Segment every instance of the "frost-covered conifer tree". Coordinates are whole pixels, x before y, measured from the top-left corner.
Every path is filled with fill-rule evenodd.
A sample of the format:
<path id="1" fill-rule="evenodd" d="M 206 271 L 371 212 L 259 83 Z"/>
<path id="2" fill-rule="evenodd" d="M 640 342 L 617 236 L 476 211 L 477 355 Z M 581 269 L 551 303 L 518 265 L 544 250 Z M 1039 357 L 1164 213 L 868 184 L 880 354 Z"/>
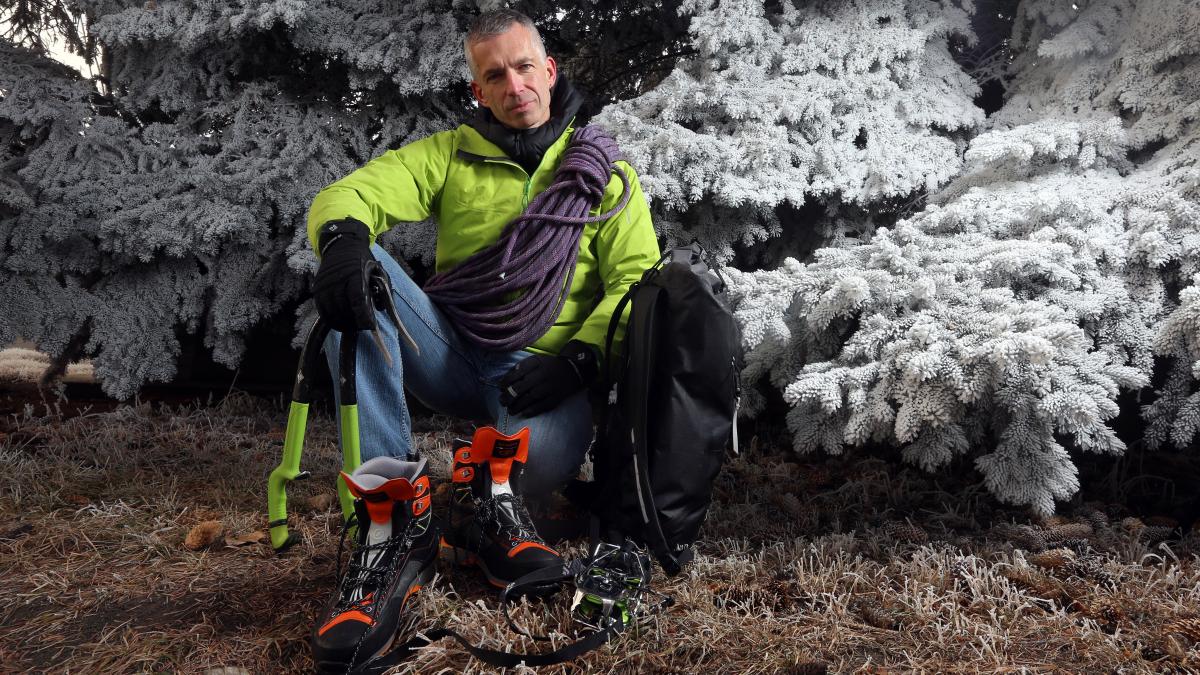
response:
<path id="1" fill-rule="evenodd" d="M 886 200 L 908 199 L 938 187 L 960 172 L 963 140 L 984 118 L 972 101 L 979 88 L 950 55 L 950 39 L 972 40 L 968 13 L 956 3 L 894 0 L 765 3 L 758 0 L 691 0 L 680 4 L 680 13 L 690 16 L 690 41 L 697 54 L 682 61 L 660 85 L 638 98 L 610 106 L 595 120 L 613 130 L 643 177 L 647 192 L 653 199 L 656 226 L 672 241 L 697 239 L 720 260 L 732 260 L 736 246 L 776 237 L 783 232 L 777 209 L 818 199 L 832 215 L 831 224 L 858 232 L 863 223 L 839 223 L 840 204 L 864 210 Z"/>
<path id="2" fill-rule="evenodd" d="M 418 0 L 406 3 L 335 0 L 240 0 L 236 2 L 64 0 L 30 3 L 0 0 L 0 26 L 7 20 L 11 39 L 0 44 L 0 307 L 0 344 L 22 335 L 63 361 L 89 354 L 108 393 L 128 397 L 144 382 L 167 380 L 174 374 L 182 334 L 201 335 L 219 363 L 237 365 L 248 330 L 261 321 L 284 320 L 280 310 L 301 296 L 315 262 L 303 237 L 303 214 L 317 190 L 384 150 L 457 124 L 472 113 L 461 50 L 462 33 L 474 12 L 507 4 L 493 0 Z M 661 80 L 678 55 L 687 19 L 665 5 L 632 0 L 587 0 L 581 3 L 528 0 L 515 5 L 540 21 L 545 40 L 570 77 L 600 103 L 635 95 Z M 382 242 L 406 259 L 432 264 L 434 231 L 428 223 L 394 228 Z M 58 33 L 100 70 L 99 89 L 46 57 L 41 32 Z"/>
<path id="3" fill-rule="evenodd" d="M 285 0 L 244 0 L 236 3 L 80 0 L 71 7 L 86 20 L 101 55 L 101 91 L 33 49 L 0 42 L 0 307 L 0 344 L 22 335 L 55 356 L 93 355 L 97 375 L 110 395 L 129 397 L 143 382 L 169 380 L 175 371 L 181 332 L 202 333 L 218 362 L 235 366 L 247 331 L 299 296 L 315 261 L 305 242 L 302 217 L 318 189 L 391 146 L 456 124 L 465 109 L 465 71 L 460 52 L 464 10 L 445 0 L 418 0 L 412 3 Z M 431 255 L 433 238 L 427 228 L 407 227 L 396 232 L 406 256 Z"/>
<path id="4" fill-rule="evenodd" d="M 1143 411 L 1147 423 L 1146 442 L 1151 446 L 1195 447 L 1200 426 L 1200 329 L 1195 302 L 1196 275 L 1200 272 L 1200 168 L 1196 163 L 1200 147 L 1200 4 L 1183 0 L 1106 1 L 1078 2 L 1075 11 L 1048 1 L 1023 3 L 1014 30 L 1014 42 L 1022 47 L 1022 58 L 1014 65 L 1016 94 L 997 116 L 997 126 L 1017 129 L 1039 118 L 1069 121 L 1105 120 L 1124 129 L 1128 150 L 1125 164 L 1114 168 L 1124 178 L 1111 210 L 1123 226 L 1122 247 L 1127 256 L 1124 277 L 1151 337 L 1141 351 L 1138 367 L 1150 374 L 1149 347 L 1160 357 L 1154 379 L 1164 381 Z"/>
<path id="5" fill-rule="evenodd" d="M 1062 439 L 1087 452 L 1120 453 L 1124 447 L 1105 423 L 1117 414 L 1119 390 L 1148 385 L 1157 353 L 1171 363 L 1165 390 L 1148 410 L 1151 442 L 1189 443 L 1200 425 L 1200 405 L 1194 378 L 1200 374 L 1200 314 L 1195 285 L 1199 239 L 1196 119 L 1200 104 L 1200 7 L 1188 2 L 1037 2 L 1021 3 L 1013 31 L 1014 58 L 1008 100 L 966 151 L 967 170 L 930 198 L 931 206 L 861 246 L 823 250 L 809 266 L 791 261 L 776 271 L 732 275 L 751 353 L 745 379 L 772 382 L 794 407 L 788 418 L 798 450 L 836 451 L 873 440 L 901 445 L 906 459 L 932 470 L 960 454 L 970 454 L 995 496 L 1047 513 L 1078 489 L 1077 472 Z"/>

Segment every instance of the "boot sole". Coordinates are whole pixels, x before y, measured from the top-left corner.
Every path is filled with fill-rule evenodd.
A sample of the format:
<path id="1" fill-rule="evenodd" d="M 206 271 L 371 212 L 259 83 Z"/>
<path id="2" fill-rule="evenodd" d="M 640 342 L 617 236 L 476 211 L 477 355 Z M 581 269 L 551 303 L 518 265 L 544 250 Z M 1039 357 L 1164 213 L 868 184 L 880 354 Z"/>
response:
<path id="1" fill-rule="evenodd" d="M 482 571 L 489 584 L 500 589 L 506 589 L 511 582 L 495 576 L 487 566 L 485 561 L 471 551 L 451 544 L 444 537 L 440 539 L 439 550 L 439 557 L 448 563 L 462 567 L 476 567 Z M 540 597 L 545 597 L 557 590 L 557 584 L 534 586 L 516 596 L 525 595 Z"/>

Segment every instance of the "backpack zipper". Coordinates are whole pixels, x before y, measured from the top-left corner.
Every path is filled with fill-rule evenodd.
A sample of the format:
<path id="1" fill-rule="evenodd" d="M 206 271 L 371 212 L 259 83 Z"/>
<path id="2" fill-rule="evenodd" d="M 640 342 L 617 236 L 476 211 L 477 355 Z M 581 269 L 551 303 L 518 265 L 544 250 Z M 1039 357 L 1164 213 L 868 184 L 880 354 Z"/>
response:
<path id="1" fill-rule="evenodd" d="M 739 455 L 738 427 L 737 424 L 741 398 L 740 391 L 740 387 L 739 374 L 737 370 L 736 357 L 731 359 L 731 368 L 733 375 L 735 399 L 735 405 L 732 418 L 732 448 L 734 455 Z"/>

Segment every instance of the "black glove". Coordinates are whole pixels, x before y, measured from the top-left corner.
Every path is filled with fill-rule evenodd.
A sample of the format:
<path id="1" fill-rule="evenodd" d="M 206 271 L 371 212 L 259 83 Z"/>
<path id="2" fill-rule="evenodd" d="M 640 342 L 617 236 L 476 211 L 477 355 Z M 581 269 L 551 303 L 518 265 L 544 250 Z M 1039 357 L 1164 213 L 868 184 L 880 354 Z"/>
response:
<path id="1" fill-rule="evenodd" d="M 505 406 L 510 414 L 526 417 L 532 417 L 552 409 L 569 396 L 589 385 L 596 379 L 599 369 L 596 351 L 590 345 L 573 339 L 565 345 L 558 355 L 535 354 L 520 361 L 498 382 L 501 390 L 500 403 Z"/>
<path id="2" fill-rule="evenodd" d="M 366 225 L 353 218 L 325 223 L 318 232 L 318 243 L 321 259 L 314 283 L 314 300 L 320 315 L 335 331 L 372 330 L 376 324 L 368 283 L 366 265 L 374 259 L 370 251 L 370 232 Z"/>

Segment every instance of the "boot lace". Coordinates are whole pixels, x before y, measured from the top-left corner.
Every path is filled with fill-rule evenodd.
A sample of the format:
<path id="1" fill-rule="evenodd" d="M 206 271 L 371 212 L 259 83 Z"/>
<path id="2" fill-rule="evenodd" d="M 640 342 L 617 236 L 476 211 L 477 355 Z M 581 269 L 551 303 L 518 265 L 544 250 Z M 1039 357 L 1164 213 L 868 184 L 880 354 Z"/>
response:
<path id="1" fill-rule="evenodd" d="M 410 519 L 402 532 L 393 534 L 385 540 L 374 544 L 358 544 L 353 546 L 344 577 L 342 569 L 342 556 L 348 533 L 359 525 L 357 515 L 350 518 L 343 527 L 338 546 L 336 577 L 339 581 L 339 599 L 336 606 L 337 611 L 369 604 L 368 597 L 375 591 L 385 586 L 396 569 L 396 563 L 403 558 L 402 552 L 409 549 L 414 539 L 424 531 L 424 519 Z M 419 520 L 422 526 L 416 526 Z"/>
<path id="2" fill-rule="evenodd" d="M 477 508 L 480 521 L 493 527 L 495 532 L 507 536 L 516 541 L 544 542 L 535 529 L 531 518 L 522 498 L 511 494 L 500 494 L 478 501 Z"/>

